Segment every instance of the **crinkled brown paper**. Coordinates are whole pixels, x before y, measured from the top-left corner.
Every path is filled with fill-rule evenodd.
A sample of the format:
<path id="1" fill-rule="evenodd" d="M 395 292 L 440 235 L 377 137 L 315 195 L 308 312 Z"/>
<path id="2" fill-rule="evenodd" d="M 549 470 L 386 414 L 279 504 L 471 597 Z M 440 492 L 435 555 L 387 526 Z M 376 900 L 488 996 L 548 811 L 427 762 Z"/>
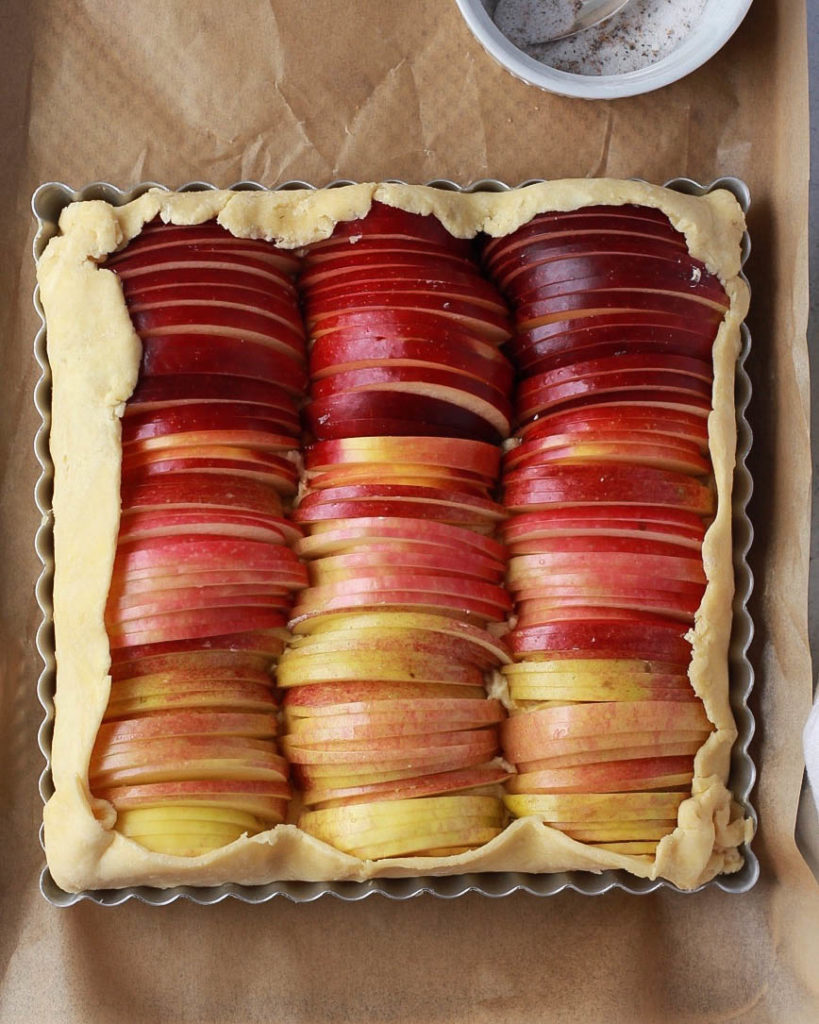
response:
<path id="1" fill-rule="evenodd" d="M 800 0 L 757 0 L 735 38 L 705 68 L 657 94 L 609 103 L 562 99 L 523 85 L 497 67 L 469 35 L 452 0 L 139 0 L 3 0 L 0 10 L 0 380 L 6 392 L 0 405 L 0 568 L 0 1022 L 352 1022 L 662 1024 L 726 1021 L 814 1024 L 819 1017 L 819 889 L 792 839 L 802 776 L 800 734 L 810 703 L 811 670 L 806 621 L 810 490 L 809 385 L 806 343 L 808 124 L 804 2 Z M 111 911 L 86 903 L 58 912 L 39 896 L 39 776 L 35 581 L 39 567 L 32 545 L 38 518 L 31 495 L 38 471 L 31 449 L 37 421 L 30 397 L 38 372 L 31 356 L 33 333 L 30 194 L 40 182 L 58 178 L 76 186 L 100 178 L 125 186 L 146 178 L 174 186 L 199 177 L 224 186 L 245 177 L 261 181 L 448 177 L 463 183 L 489 175 L 514 183 L 532 177 L 602 175 L 709 180 L 721 174 L 741 175 L 751 184 L 753 381 L 754 573 L 757 738 L 760 883 L 747 895 L 679 894 L 484 898 L 344 903 L 328 898 L 300 907 L 279 899 L 257 908 L 230 901 L 207 909 L 181 902 L 160 910 L 132 902 Z"/>

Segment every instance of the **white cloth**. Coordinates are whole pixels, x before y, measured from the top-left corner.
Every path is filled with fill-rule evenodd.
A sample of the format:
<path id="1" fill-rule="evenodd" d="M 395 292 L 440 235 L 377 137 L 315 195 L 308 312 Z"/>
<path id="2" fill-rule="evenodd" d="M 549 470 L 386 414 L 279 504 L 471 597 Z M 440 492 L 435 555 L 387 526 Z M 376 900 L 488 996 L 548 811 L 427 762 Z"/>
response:
<path id="1" fill-rule="evenodd" d="M 814 800 L 819 812 L 819 694 L 812 709 L 805 726 L 803 735 L 807 772 Z"/>

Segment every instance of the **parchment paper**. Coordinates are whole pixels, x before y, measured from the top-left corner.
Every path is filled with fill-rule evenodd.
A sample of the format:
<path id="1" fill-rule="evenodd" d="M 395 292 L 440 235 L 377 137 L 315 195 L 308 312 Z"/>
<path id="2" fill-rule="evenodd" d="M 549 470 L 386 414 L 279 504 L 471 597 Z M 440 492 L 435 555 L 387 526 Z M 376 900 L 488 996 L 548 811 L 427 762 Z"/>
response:
<path id="1" fill-rule="evenodd" d="M 741 30 L 716 59 L 681 83 L 649 96 L 599 105 L 554 97 L 519 83 L 496 66 L 472 39 L 450 0 L 237 0 L 230 2 L 77 0 L 4 0 L 0 10 L 0 380 L 5 391 L 0 406 L 0 844 L 0 1022 L 220 1021 L 493 1022 L 582 1021 L 591 1024 L 736 1021 L 814 1024 L 819 1017 L 819 890 L 792 839 L 802 776 L 800 736 L 810 703 L 811 671 L 806 625 L 810 476 L 806 343 L 808 126 L 804 4 L 799 0 L 757 0 Z M 40 869 L 36 678 L 40 668 L 33 641 L 37 625 L 33 437 L 38 422 L 30 398 L 34 384 L 30 193 L 42 181 L 56 178 L 78 185 L 101 177 L 124 186 L 148 178 L 174 186 L 198 177 L 225 186 L 246 176 L 268 184 L 294 176 L 322 184 L 336 177 L 475 180 L 588 175 L 640 176 L 656 181 L 683 174 L 705 181 L 724 173 L 742 175 L 752 187 L 753 380 L 754 547 L 757 691 L 759 785 L 753 795 L 762 820 L 755 847 L 762 860 L 762 881 L 745 897 L 720 894 L 582 897 L 433 900 L 395 903 L 376 897 L 361 903 L 176 905 L 159 910 L 132 903 L 110 911 L 87 904 L 57 912 L 37 892 Z"/>

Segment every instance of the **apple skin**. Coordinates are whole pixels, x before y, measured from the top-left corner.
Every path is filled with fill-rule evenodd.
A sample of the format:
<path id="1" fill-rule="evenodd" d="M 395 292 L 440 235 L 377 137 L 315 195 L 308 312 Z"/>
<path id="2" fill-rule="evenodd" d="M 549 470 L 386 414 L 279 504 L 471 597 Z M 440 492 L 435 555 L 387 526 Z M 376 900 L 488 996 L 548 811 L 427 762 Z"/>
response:
<path id="1" fill-rule="evenodd" d="M 302 716 L 288 721 L 288 736 L 296 743 L 317 743 L 376 739 L 394 736 L 407 736 L 459 731 L 464 729 L 473 731 L 500 722 L 503 716 L 499 701 L 480 699 L 444 700 L 431 698 L 427 700 L 376 701 L 369 707 L 362 705 L 353 706 L 367 709 L 351 710 L 349 705 L 342 707 L 338 715 Z"/>
<path id="2" fill-rule="evenodd" d="M 468 334 L 496 348 L 508 341 L 511 335 L 511 327 L 506 316 L 502 317 L 482 306 L 473 303 L 457 302 L 443 298 L 420 307 L 414 293 L 405 293 L 402 298 L 395 296 L 390 300 L 375 297 L 368 306 L 357 306 L 354 299 L 349 299 L 346 307 L 341 306 L 307 318 L 307 327 L 311 338 L 316 341 L 326 334 L 342 331 L 370 331 L 388 332 L 398 328 L 402 330 L 409 328 L 420 337 L 434 337 L 452 332 Z"/>
<path id="3" fill-rule="evenodd" d="M 482 476 L 443 467 L 431 467 L 413 463 L 391 464 L 342 463 L 319 472 L 305 471 L 305 482 L 312 491 L 326 490 L 331 488 L 367 485 L 377 478 L 385 484 L 414 487 L 428 487 L 459 492 L 479 498 L 486 498 L 492 488 Z"/>
<path id="4" fill-rule="evenodd" d="M 314 401 L 329 397 L 388 389 L 403 394 L 419 393 L 418 385 L 423 385 L 423 392 L 443 398 L 489 419 L 503 436 L 508 434 L 511 415 L 511 403 L 505 394 L 487 382 L 464 373 L 438 367 L 400 366 L 391 361 L 387 364 L 332 373 L 314 381 L 311 393 Z"/>
<path id="5" fill-rule="evenodd" d="M 273 451 L 256 448 L 256 434 L 249 436 L 240 431 L 230 438 L 230 443 L 217 443 L 229 440 L 222 435 L 210 439 L 203 431 L 202 443 L 180 444 L 170 443 L 164 446 L 147 446 L 137 443 L 123 450 L 122 467 L 123 478 L 133 479 L 140 474 L 143 478 L 159 474 L 192 471 L 222 472 L 243 476 L 273 488 L 282 495 L 293 496 L 298 488 L 298 472 L 295 462 L 280 453 L 282 449 L 275 445 Z M 285 535 L 295 538 L 301 534 L 292 526 L 284 530 Z"/>
<path id="6" fill-rule="evenodd" d="M 592 748 L 597 741 L 605 741 L 612 746 L 625 747 L 626 743 L 617 743 L 617 736 L 641 732 L 672 738 L 674 733 L 701 733 L 703 741 L 713 728 L 699 702 L 655 701 L 632 701 L 628 702 L 609 702 L 549 707 L 512 716 L 501 724 L 501 738 L 506 756 L 516 763 L 535 760 L 553 745 L 558 746 L 562 741 L 582 739 Z"/>
<path id="7" fill-rule="evenodd" d="M 545 240 L 531 246 L 527 261 L 510 259 L 497 267 L 504 277 L 504 291 L 513 303 L 523 297 L 532 289 L 561 284 L 579 284 L 588 291 L 605 285 L 626 286 L 635 282 L 645 286 L 650 282 L 657 288 L 720 294 L 719 280 L 708 274 L 704 264 L 692 258 L 678 246 L 657 238 L 641 240 L 633 237 L 621 242 L 615 235 L 602 236 L 593 242 L 581 239 L 573 243 L 555 240 L 550 244 Z"/>
<path id="8" fill-rule="evenodd" d="M 621 351 L 615 355 L 593 359 L 576 359 L 572 364 L 536 374 L 527 374 L 524 388 L 534 388 L 552 386 L 576 380 L 634 373 L 659 372 L 687 375 L 710 384 L 713 379 L 713 362 L 675 353 L 625 353 Z"/>
<path id="9" fill-rule="evenodd" d="M 401 612 L 445 615 L 464 621 L 485 625 L 491 622 L 503 622 L 506 613 L 495 603 L 427 590 L 382 590 L 378 591 L 364 591 L 351 594 L 340 593 L 316 603 L 306 600 L 296 603 L 289 624 L 290 630 L 297 631 L 312 618 L 358 612 L 364 609 L 397 611 Z"/>
<path id="10" fill-rule="evenodd" d="M 295 551 L 299 556 L 308 559 L 358 550 L 373 544 L 391 543 L 397 541 L 403 543 L 441 546 L 469 558 L 476 554 L 495 561 L 503 570 L 507 554 L 506 548 L 493 538 L 473 529 L 419 517 L 370 517 L 357 515 L 350 517 L 311 524 L 311 533 L 295 544 Z"/>
<path id="11" fill-rule="evenodd" d="M 261 672 L 267 675 L 275 659 L 282 653 L 285 643 L 285 631 L 272 632 L 242 633 L 197 639 L 189 638 L 182 641 L 112 652 L 111 677 L 113 683 L 152 674 L 178 671 L 201 670 L 218 677 L 226 669 L 234 668 L 238 671 Z"/>
<path id="12" fill-rule="evenodd" d="M 693 376 L 647 369 L 643 371 L 614 372 L 601 374 L 547 386 L 542 384 L 543 375 L 532 377 L 520 388 L 517 405 L 518 421 L 522 423 L 553 409 L 588 405 L 602 396 L 608 404 L 613 404 L 623 396 L 627 398 L 644 393 L 647 398 L 682 406 L 689 402 L 697 408 L 702 400 L 709 401 L 711 391 L 710 383 Z"/>
<path id="13" fill-rule="evenodd" d="M 262 240 L 239 238 L 214 221 L 196 225 L 186 225 L 182 226 L 163 223 L 158 217 L 144 226 L 137 237 L 128 242 L 127 247 L 109 257 L 106 264 L 120 266 L 147 252 L 167 247 L 180 247 L 186 252 L 204 253 L 221 251 L 250 253 L 267 264 L 289 269 L 291 278 L 297 273 L 300 259 L 291 251 L 281 249 Z"/>
<path id="14" fill-rule="evenodd" d="M 176 406 L 182 403 L 217 402 L 254 404 L 275 409 L 298 410 L 295 398 L 280 386 L 271 382 L 227 374 L 210 374 L 202 373 L 183 378 L 177 375 L 158 377 L 141 377 L 126 406 L 125 418 L 137 411 L 145 411 L 169 405 Z"/>
<path id="15" fill-rule="evenodd" d="M 420 243 L 426 243 L 429 247 L 464 255 L 471 251 L 471 243 L 467 240 L 455 238 L 434 216 L 411 213 L 375 200 L 364 217 L 337 223 L 329 240 L 314 243 L 310 248 L 306 262 L 309 267 L 315 254 L 343 243 L 353 250 L 358 244 L 367 243 L 374 237 L 382 236 L 404 238 Z"/>
<path id="16" fill-rule="evenodd" d="M 516 458 L 521 457 L 538 441 L 547 441 L 558 435 L 579 437 L 599 436 L 612 432 L 650 433 L 654 436 L 661 432 L 664 436 L 683 439 L 696 443 L 701 453 L 707 453 L 708 447 L 707 418 L 696 410 L 656 409 L 624 404 L 616 405 L 606 404 L 601 406 L 587 405 L 580 408 L 557 410 L 539 418 L 537 424 L 527 429 L 527 438 L 522 444 L 506 453 L 504 457 L 504 465 L 514 466 Z"/>
<path id="17" fill-rule="evenodd" d="M 126 301 L 136 301 L 147 295 L 159 295 L 177 288 L 195 286 L 204 291 L 209 290 L 212 295 L 229 297 L 234 287 L 266 297 L 274 292 L 281 296 L 289 296 L 297 303 L 297 293 L 292 279 L 273 265 L 256 260 L 244 265 L 236 256 L 227 256 L 223 262 L 217 254 L 212 260 L 181 261 L 176 267 L 161 264 L 130 270 L 122 264 L 118 272 L 122 282 Z"/>
<path id="18" fill-rule="evenodd" d="M 296 554 L 303 558 L 311 559 L 369 549 L 374 544 L 420 545 L 424 547 L 435 546 L 470 559 L 476 556 L 492 560 L 503 571 L 505 567 L 506 548 L 492 538 L 466 527 L 419 517 L 381 516 L 357 516 L 312 523 L 310 535 L 297 542 L 295 546 Z"/>
<path id="19" fill-rule="evenodd" d="M 681 354 L 706 361 L 712 352 L 713 330 L 686 330 L 678 319 L 669 318 L 671 323 L 663 326 L 651 323 L 613 325 L 616 315 L 608 315 L 606 319 L 592 316 L 573 320 L 552 322 L 517 334 L 508 348 L 521 375 L 526 376 L 561 368 L 580 360 L 610 358 L 622 352 L 626 342 L 630 353 L 652 357 L 658 354 Z M 652 314 L 643 314 L 646 319 L 660 319 Z M 633 319 L 624 313 L 619 318 L 624 320 Z"/>
<path id="20" fill-rule="evenodd" d="M 504 509 L 499 504 L 468 492 L 432 486 L 407 485 L 398 483 L 376 483 L 372 482 L 333 487 L 310 491 L 302 498 L 293 516 L 295 522 L 300 523 L 331 519 L 341 519 L 356 515 L 355 509 L 360 505 L 363 515 L 392 515 L 386 509 L 393 503 L 400 512 L 393 513 L 397 518 L 404 512 L 416 518 L 439 518 L 447 522 L 459 522 L 494 525 L 505 517 Z M 376 503 L 384 507 L 385 512 L 367 513 L 362 510 Z"/>
<path id="21" fill-rule="evenodd" d="M 465 332 L 439 331 L 432 337 L 425 336 L 415 337 L 415 331 L 363 331 L 337 331 L 321 335 L 312 345 L 310 353 L 310 371 L 314 380 L 320 380 L 331 372 L 364 368 L 375 365 L 422 365 L 432 367 L 445 367 L 484 381 L 506 394 L 511 390 L 514 369 L 508 360 L 496 347 Z"/>
<path id="22" fill-rule="evenodd" d="M 514 307 L 518 309 L 534 301 L 580 292 L 593 294 L 601 290 L 638 288 L 644 290 L 660 291 L 701 301 L 706 300 L 727 309 L 727 300 L 721 282 L 704 271 L 704 265 L 692 260 L 666 259 L 655 256 L 635 255 L 626 262 L 618 255 L 596 253 L 543 261 L 533 265 L 507 281 L 507 292 Z"/>
<path id="23" fill-rule="evenodd" d="M 123 544 L 165 536 L 181 536 L 199 534 L 230 536 L 276 544 L 292 543 L 300 536 L 287 520 L 281 518 L 243 514 L 228 514 L 221 512 L 212 512 L 151 510 L 147 511 L 130 511 L 123 514 L 120 523 L 120 538 Z"/>
<path id="24" fill-rule="evenodd" d="M 212 375 L 223 372 L 232 376 L 271 383 L 296 396 L 301 396 L 306 389 L 307 377 L 302 354 L 288 347 L 270 345 L 254 338 L 212 334 L 200 330 L 166 335 L 147 335 L 141 338 L 143 348 L 139 380 L 171 375 Z"/>
<path id="25" fill-rule="evenodd" d="M 631 822 L 655 822 L 671 819 L 675 824 L 678 807 L 689 795 L 685 793 L 650 792 L 555 794 L 518 794 L 504 799 L 506 804 L 516 815 L 535 814 L 547 823 L 564 821 L 583 822 L 590 825 L 610 821 L 615 821 L 624 825 Z"/>
<path id="26" fill-rule="evenodd" d="M 292 587 L 274 580 L 270 582 L 194 586 L 163 589 L 147 592 L 142 591 L 132 592 L 127 586 L 118 594 L 114 590 L 109 598 L 106 614 L 122 624 L 143 616 L 207 608 L 243 606 L 276 607 L 287 601 L 288 592 Z"/>
<path id="27" fill-rule="evenodd" d="M 306 571 L 288 547 L 214 535 L 206 538 L 155 538 L 133 545 L 124 545 L 118 549 L 115 560 L 114 573 L 134 576 L 183 575 L 192 571 L 205 571 L 209 569 L 246 569 L 249 565 L 258 571 L 283 571 L 307 582 Z"/>
<path id="28" fill-rule="evenodd" d="M 256 815 L 272 824 L 283 821 L 291 791 L 288 783 L 272 781 L 212 780 L 188 780 L 119 787 L 99 791 L 98 798 L 110 801 L 119 812 L 140 807 L 196 806 L 232 808 Z"/>
<path id="29" fill-rule="evenodd" d="M 281 742 L 290 764 L 321 764 L 366 766 L 382 770 L 401 768 L 449 770 L 481 764 L 495 756 L 498 749 L 497 735 L 494 729 L 476 729 L 437 733 L 421 736 L 395 736 L 366 740 L 311 743 L 300 743 L 286 735 Z"/>
<path id="30" fill-rule="evenodd" d="M 370 273 L 379 275 L 386 270 L 393 276 L 400 274 L 422 278 L 430 272 L 442 280 L 452 273 L 467 275 L 473 280 L 476 275 L 476 264 L 462 255 L 445 251 L 431 252 L 429 247 L 406 239 L 404 246 L 399 238 L 360 241 L 354 245 L 347 244 L 343 246 L 312 248 L 299 278 L 299 287 L 303 294 L 310 294 L 313 288 L 329 281 L 346 281 L 351 276 Z"/>
<path id="31" fill-rule="evenodd" d="M 296 296 L 277 289 L 264 293 L 241 287 L 220 290 L 208 285 L 193 284 L 162 287 L 134 294 L 133 288 L 126 301 L 132 321 L 138 330 L 161 332 L 169 326 L 182 324 L 219 325 L 231 328 L 239 327 L 263 333 L 284 328 L 285 337 L 291 333 L 298 339 L 297 347 L 301 347 L 302 329 Z"/>
<path id="32" fill-rule="evenodd" d="M 459 664 L 444 654 L 438 655 L 431 652 L 412 651 L 405 655 L 389 651 L 363 651 L 354 649 L 332 653 L 303 654 L 299 651 L 280 660 L 277 671 L 277 684 L 282 689 L 347 681 L 351 683 L 370 681 L 381 683 L 396 682 L 478 686 L 483 686 L 483 673 L 477 665 Z"/>
<path id="33" fill-rule="evenodd" d="M 687 475 L 647 466 L 624 466 L 613 462 L 600 467 L 590 466 L 561 466 L 544 469 L 537 480 L 521 484 L 515 483 L 505 488 L 504 504 L 512 512 L 567 505 L 576 506 L 603 503 L 621 503 L 666 505 L 703 516 L 714 514 L 715 494 L 709 485 Z"/>
<path id="34" fill-rule="evenodd" d="M 405 655 L 430 653 L 444 655 L 454 664 L 464 662 L 486 670 L 510 662 L 509 654 L 503 643 L 485 630 L 441 616 L 391 612 L 363 612 L 342 617 L 333 625 L 294 638 L 280 663 L 305 654 L 335 654 L 339 652 L 376 652 Z"/>
<path id="35" fill-rule="evenodd" d="M 286 690 L 283 704 L 285 721 L 287 725 L 300 718 L 340 714 L 346 710 L 373 709 L 384 702 L 392 704 L 418 700 L 425 701 L 440 700 L 451 701 L 476 699 L 485 697 L 483 685 L 475 686 L 458 683 L 434 683 L 398 681 L 388 682 L 381 680 L 372 681 L 356 679 L 352 681 L 336 680 L 327 683 L 301 684 Z"/>
<path id="36" fill-rule="evenodd" d="M 511 793 L 601 793 L 659 789 L 689 786 L 693 775 L 693 758 L 683 756 L 634 759 L 626 761 L 604 762 L 567 768 L 546 770 L 510 776 L 506 789 Z"/>
<path id="37" fill-rule="evenodd" d="M 329 302 L 346 295 L 365 296 L 404 291 L 420 292 L 425 296 L 444 296 L 462 299 L 482 305 L 504 317 L 508 316 L 506 304 L 492 284 L 478 274 L 475 266 L 465 261 L 457 265 L 429 259 L 423 267 L 416 263 L 383 265 L 379 267 L 348 262 L 344 268 L 323 263 L 321 277 L 303 275 L 300 281 L 301 290 L 308 308 L 319 308 L 320 303 Z"/>
<path id="38" fill-rule="evenodd" d="M 502 524 L 502 533 L 509 550 L 518 555 L 548 549 L 555 538 L 587 536 L 591 538 L 622 537 L 638 539 L 644 537 L 676 544 L 699 552 L 706 528 L 702 518 L 693 513 L 666 506 L 608 504 L 597 506 L 558 507 L 523 513 L 511 517 Z"/>
<path id="39" fill-rule="evenodd" d="M 485 260 L 491 261 L 508 252 L 553 237 L 562 246 L 587 238 L 596 243 L 598 238 L 612 232 L 628 237 L 632 234 L 640 238 L 658 238 L 685 251 L 685 237 L 673 227 L 668 217 L 660 211 L 653 208 L 634 205 L 607 206 L 599 205 L 586 207 L 573 211 L 559 211 L 538 214 L 512 234 L 489 239 L 485 242 L 482 252 Z"/>
<path id="40" fill-rule="evenodd" d="M 430 437 L 382 437 L 347 438 L 316 443 L 305 450 L 305 467 L 310 474 L 345 464 L 363 464 L 373 467 L 386 463 L 417 463 L 427 467 L 453 469 L 474 474 L 485 480 L 488 487 L 495 488 L 500 462 L 500 452 L 496 446 L 477 441 Z"/>
<path id="41" fill-rule="evenodd" d="M 209 637 L 222 634 L 226 630 L 232 631 L 283 628 L 287 625 L 287 617 L 278 610 L 247 606 L 220 608 L 145 616 L 137 623 L 107 622 L 111 649 L 162 643 L 178 640 Z"/>
<path id="42" fill-rule="evenodd" d="M 422 824 L 432 830 L 437 827 L 448 830 L 470 819 L 485 824 L 500 824 L 503 818 L 503 811 L 496 797 L 482 795 L 454 796 L 396 801 L 375 801 L 365 804 L 357 804 L 346 809 L 338 808 L 309 812 L 304 816 L 310 826 L 309 830 L 320 837 L 324 828 L 331 827 L 336 834 L 357 835 L 393 829 L 401 830 Z"/>
<path id="43" fill-rule="evenodd" d="M 649 625 L 642 623 L 600 623 L 595 621 L 558 623 L 525 629 L 516 628 L 510 634 L 507 641 L 513 656 L 524 656 L 543 652 L 560 653 L 573 658 L 643 658 L 680 666 L 686 672 L 691 656 L 691 645 L 684 637 L 686 627 L 678 623 L 655 622 Z"/>
<path id="44" fill-rule="evenodd" d="M 196 304 L 192 306 L 161 306 L 132 313 L 132 322 L 139 335 L 148 335 L 201 332 L 215 334 L 227 332 L 256 338 L 297 355 L 304 352 L 303 333 L 296 311 L 289 315 L 275 316 L 244 309 Z"/>
<path id="45" fill-rule="evenodd" d="M 254 712 L 275 711 L 276 706 L 269 682 L 249 682 L 245 680 L 212 679 L 202 683 L 187 683 L 172 676 L 159 678 L 148 676 L 130 680 L 124 680 L 113 686 L 104 720 L 109 720 L 164 710 L 170 711 L 196 709 L 221 710 L 231 709 L 237 712 Z"/>
<path id="46" fill-rule="evenodd" d="M 701 455 L 698 444 L 687 440 L 665 436 L 660 444 L 650 431 L 613 432 L 584 435 L 580 434 L 561 434 L 521 443 L 519 449 L 529 445 L 525 453 L 519 453 L 515 461 L 509 460 L 505 479 L 507 483 L 517 480 L 518 471 L 551 465 L 612 462 L 629 462 L 687 474 L 704 476 L 711 472 L 710 463 Z"/>
<path id="47" fill-rule="evenodd" d="M 124 741 L 113 750 L 96 741 L 89 768 L 89 778 L 93 791 L 124 785 L 137 785 L 192 780 L 224 780 L 287 781 L 289 770 L 287 761 L 275 752 L 269 739 L 215 735 L 165 737 Z"/>
<path id="48" fill-rule="evenodd" d="M 318 808 L 346 806 L 378 800 L 397 800 L 439 795 L 502 783 L 509 777 L 509 773 L 503 768 L 491 764 L 473 768 L 441 772 L 397 780 L 354 785 L 331 786 L 325 785 L 307 786 L 303 794 L 304 806 Z"/>
<path id="49" fill-rule="evenodd" d="M 509 562 L 508 577 L 513 587 L 529 579 L 542 580 L 544 586 L 587 581 L 616 586 L 618 582 L 628 585 L 663 588 L 674 580 L 705 585 L 706 579 L 702 561 L 683 548 L 657 541 L 642 541 L 630 538 L 565 537 L 544 541 L 538 554 L 514 555 Z"/>
<path id="50" fill-rule="evenodd" d="M 484 417 L 454 402 L 418 393 L 391 391 L 374 391 L 367 393 L 344 393 L 309 402 L 305 410 L 306 422 L 315 440 L 322 441 L 357 436 L 397 435 L 402 436 L 446 436 L 495 444 L 503 439 L 496 426 Z"/>
<path id="51" fill-rule="evenodd" d="M 211 403 L 210 402 L 180 404 L 172 408 L 157 409 L 132 413 L 123 418 L 122 437 L 123 446 L 147 439 L 187 432 L 204 432 L 209 430 L 257 432 L 260 436 L 260 447 L 265 444 L 265 434 L 286 435 L 292 438 L 291 446 L 296 447 L 300 426 L 296 408 L 275 410 L 255 404 L 236 402 Z"/>
<path id="52" fill-rule="evenodd" d="M 434 545 L 408 544 L 397 541 L 390 544 L 375 544 L 364 550 L 320 558 L 311 563 L 309 570 L 312 582 L 317 585 L 336 582 L 377 571 L 393 574 L 401 570 L 432 572 L 443 575 L 462 576 L 493 584 L 501 584 L 504 570 L 495 561 L 475 554 L 466 562 L 450 551 L 442 550 Z"/>

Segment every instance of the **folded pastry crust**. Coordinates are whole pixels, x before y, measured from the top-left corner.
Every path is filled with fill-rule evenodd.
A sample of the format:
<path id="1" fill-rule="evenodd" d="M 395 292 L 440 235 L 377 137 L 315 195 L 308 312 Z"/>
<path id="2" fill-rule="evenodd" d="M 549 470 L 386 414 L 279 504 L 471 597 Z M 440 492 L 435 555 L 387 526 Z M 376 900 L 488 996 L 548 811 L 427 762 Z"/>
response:
<path id="1" fill-rule="evenodd" d="M 736 448 L 734 373 L 749 291 L 739 275 L 743 213 L 726 190 L 696 198 L 635 181 L 581 179 L 549 182 L 503 193 L 456 193 L 418 186 L 367 183 L 320 191 L 166 193 L 155 189 L 119 208 L 100 201 L 71 204 L 62 212 L 59 235 L 50 242 L 38 265 L 53 383 L 51 449 L 54 465 L 54 619 L 58 673 L 52 764 L 55 791 L 44 809 L 47 860 L 54 880 L 67 891 L 142 885 L 261 884 L 276 880 L 328 881 L 489 871 L 538 872 L 623 869 L 641 877 L 667 879 L 682 888 L 694 888 L 719 873 L 738 870 L 742 862 L 738 848 L 752 831 L 726 787 L 731 747 L 737 734 L 729 703 L 728 655 L 733 591 L 731 492 Z M 188 858 L 153 853 L 116 831 L 114 807 L 92 796 L 88 780 L 89 759 L 110 693 L 110 653 L 104 618 L 119 527 L 121 450 L 120 417 L 137 381 L 142 345 L 132 325 L 116 274 L 98 266 L 157 216 L 174 224 L 198 224 L 214 218 L 236 236 L 268 239 L 291 249 L 328 237 L 337 222 L 363 217 L 374 200 L 412 212 L 435 215 L 456 237 L 509 234 L 540 212 L 572 210 L 591 205 L 637 204 L 661 209 L 686 237 L 689 251 L 721 279 L 731 304 L 714 343 L 713 407 L 709 417 L 709 437 L 718 504 L 702 550 L 708 584 L 695 620 L 690 678 L 715 728 L 697 755 L 691 796 L 680 805 L 677 828 L 660 842 L 654 861 L 589 847 L 531 818 L 518 819 L 487 845 L 465 854 L 443 858 L 415 857 L 366 862 L 342 853 L 287 824 L 200 856 Z"/>

